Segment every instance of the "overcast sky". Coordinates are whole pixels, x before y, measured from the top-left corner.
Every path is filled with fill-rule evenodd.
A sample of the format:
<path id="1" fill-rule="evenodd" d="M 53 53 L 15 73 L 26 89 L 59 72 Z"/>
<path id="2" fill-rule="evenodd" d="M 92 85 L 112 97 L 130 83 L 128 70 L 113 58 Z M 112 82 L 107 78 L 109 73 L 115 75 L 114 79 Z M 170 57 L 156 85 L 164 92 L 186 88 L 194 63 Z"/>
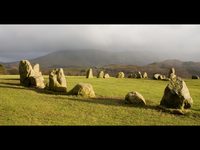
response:
<path id="1" fill-rule="evenodd" d="M 26 58 L 27 59 L 35 58 L 55 51 L 71 49 L 87 49 L 117 51 L 133 50 L 138 50 L 146 52 L 158 53 L 160 57 L 164 59 L 169 59 L 173 58 L 185 60 L 187 61 L 191 60 L 196 61 L 200 61 L 200 25 L 0 25 L 0 62 L 14 61 Z"/>

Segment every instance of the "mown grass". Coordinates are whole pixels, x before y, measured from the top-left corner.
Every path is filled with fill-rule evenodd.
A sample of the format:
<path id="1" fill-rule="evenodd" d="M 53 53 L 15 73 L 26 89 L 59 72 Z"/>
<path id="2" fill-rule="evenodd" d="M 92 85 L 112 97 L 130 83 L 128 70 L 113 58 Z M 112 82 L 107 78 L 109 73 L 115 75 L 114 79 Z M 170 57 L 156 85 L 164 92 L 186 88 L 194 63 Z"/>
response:
<path id="1" fill-rule="evenodd" d="M 47 92 L 30 88 L 26 88 L 19 85 L 19 76 L 9 75 L 0 75 L 0 125 L 200 125 L 200 80 L 185 80 L 194 101 L 194 104 L 189 114 L 183 116 L 166 113 L 159 110 L 156 106 L 159 105 L 161 99 L 165 88 L 168 83 L 167 81 L 160 81 L 140 79 L 119 79 L 115 78 L 105 79 L 99 79 L 95 78 L 91 79 L 86 79 L 85 77 L 69 76 L 66 77 L 67 81 L 68 90 L 70 90 L 79 82 L 91 83 L 95 91 L 97 98 L 93 99 L 89 99 L 73 96 L 63 95 L 51 92 Z M 127 93 L 134 90 L 140 92 L 145 98 L 147 102 L 147 107 L 138 107 L 130 105 L 124 103 L 124 98 Z M 45 83 L 49 78 L 45 75 Z"/>

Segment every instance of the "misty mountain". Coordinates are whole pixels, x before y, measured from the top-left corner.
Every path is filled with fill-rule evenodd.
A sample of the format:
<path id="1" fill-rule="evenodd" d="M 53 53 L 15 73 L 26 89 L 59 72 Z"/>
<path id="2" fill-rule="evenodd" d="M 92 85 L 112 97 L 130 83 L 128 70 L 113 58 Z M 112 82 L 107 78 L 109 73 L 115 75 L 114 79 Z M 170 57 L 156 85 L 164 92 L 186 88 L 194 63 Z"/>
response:
<path id="1" fill-rule="evenodd" d="M 142 66 L 155 61 L 158 57 L 157 58 L 155 54 L 150 53 L 146 53 L 141 51 L 116 51 L 116 52 L 97 50 L 68 50 L 64 51 L 60 51 L 54 52 L 44 56 L 31 60 L 29 60 L 33 63 L 38 63 L 40 64 L 42 68 L 62 67 L 77 66 L 85 67 L 96 66 L 101 66 L 109 64 L 123 64 L 127 65 L 131 64 L 138 65 Z"/>
<path id="2" fill-rule="evenodd" d="M 33 64 L 39 63 L 43 72 L 47 74 L 51 68 L 56 68 L 60 67 L 65 68 L 66 74 L 73 75 L 84 74 L 83 70 L 89 67 L 92 67 L 98 73 L 98 68 L 106 71 L 114 76 L 118 71 L 123 71 L 127 74 L 133 73 L 137 71 L 141 71 L 142 72 L 146 71 L 151 78 L 154 73 L 161 73 L 167 75 L 171 67 L 175 67 L 177 75 L 184 77 L 190 77 L 194 74 L 200 75 L 200 62 L 185 61 L 181 61 L 176 59 L 171 59 L 160 61 L 157 54 L 147 53 L 139 51 L 138 52 L 128 51 L 115 52 L 96 50 L 68 50 L 66 51 L 62 51 L 54 52 L 44 56 L 43 56 L 29 61 Z M 19 62 L 15 62 L 11 63 L 3 63 L 9 74 L 18 73 L 18 66 Z M 76 69 L 76 74 L 75 72 Z"/>

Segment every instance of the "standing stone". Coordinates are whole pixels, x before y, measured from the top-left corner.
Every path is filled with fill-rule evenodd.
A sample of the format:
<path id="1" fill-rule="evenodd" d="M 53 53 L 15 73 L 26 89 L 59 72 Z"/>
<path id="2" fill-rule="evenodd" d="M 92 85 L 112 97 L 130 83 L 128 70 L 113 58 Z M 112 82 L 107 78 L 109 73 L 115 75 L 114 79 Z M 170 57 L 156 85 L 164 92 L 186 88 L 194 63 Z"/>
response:
<path id="1" fill-rule="evenodd" d="M 95 93 L 91 84 L 85 83 L 80 83 L 76 85 L 68 94 L 73 95 L 85 97 L 91 97 L 91 98 L 95 97 Z"/>
<path id="2" fill-rule="evenodd" d="M 175 80 L 170 80 L 170 82 L 165 89 L 164 94 L 160 103 L 160 105 L 166 107 L 166 108 L 181 109 L 181 110 L 190 108 L 192 106 L 193 102 L 192 98 L 191 97 L 188 89 L 185 82 L 180 78 L 178 77 L 176 78 L 173 79 Z"/>
<path id="3" fill-rule="evenodd" d="M 122 72 L 120 72 L 117 74 L 117 78 L 124 78 L 125 76 L 126 75 Z"/>
<path id="4" fill-rule="evenodd" d="M 192 75 L 192 79 L 199 79 L 199 76 L 197 75 Z"/>
<path id="5" fill-rule="evenodd" d="M 104 78 L 104 71 L 100 71 L 97 77 L 98 78 Z"/>
<path id="6" fill-rule="evenodd" d="M 41 72 L 40 73 L 40 68 L 39 64 L 35 64 L 37 65 L 34 65 L 33 69 L 34 73 L 34 75 L 35 76 L 31 77 L 31 85 L 35 86 L 39 88 L 44 88 L 45 87 L 44 80 L 44 79 Z"/>
<path id="7" fill-rule="evenodd" d="M 40 68 L 39 64 L 35 64 L 33 67 L 34 72 L 38 74 L 42 73 L 40 72 Z"/>
<path id="8" fill-rule="evenodd" d="M 20 84 L 28 87 L 32 85 L 31 84 L 30 77 L 33 76 L 34 76 L 34 72 L 30 63 L 28 60 L 21 60 L 19 64 L 19 70 L 20 80 Z"/>
<path id="9" fill-rule="evenodd" d="M 138 71 L 137 74 L 137 78 L 143 78 L 143 77 L 140 71 Z"/>
<path id="10" fill-rule="evenodd" d="M 171 79 L 172 79 L 176 78 L 175 69 L 173 68 L 171 68 L 169 72 L 169 76 L 167 76 Z"/>
<path id="11" fill-rule="evenodd" d="M 67 87 L 66 79 L 65 76 L 64 72 L 62 68 L 59 68 L 57 72 L 57 80 L 62 87 Z"/>
<path id="12" fill-rule="evenodd" d="M 44 79 L 41 72 L 40 73 L 39 64 L 36 64 L 32 69 L 32 67 L 29 61 L 27 60 L 21 60 L 19 64 L 19 69 L 20 79 L 20 83 L 23 85 L 28 87 L 33 86 L 39 88 L 43 88 L 45 87 L 44 80 Z"/>
<path id="13" fill-rule="evenodd" d="M 104 76 L 105 80 L 107 78 L 110 78 L 109 74 L 107 72 Z"/>
<path id="14" fill-rule="evenodd" d="M 171 73 L 175 74 L 175 69 L 173 68 L 171 68 L 169 72 L 169 78 L 170 76 Z"/>
<path id="15" fill-rule="evenodd" d="M 86 78 L 93 78 L 93 72 L 91 67 L 88 71 L 87 69 L 86 76 Z"/>
<path id="16" fill-rule="evenodd" d="M 145 72 L 144 71 L 143 78 L 148 78 L 148 74 Z"/>
<path id="17" fill-rule="evenodd" d="M 129 92 L 125 97 L 125 102 L 128 103 L 139 105 L 146 105 L 146 102 L 143 96 L 139 93 L 135 91 L 131 92 Z"/>
<path id="18" fill-rule="evenodd" d="M 67 92 L 67 88 L 66 79 L 62 68 L 58 68 L 60 69 L 55 69 L 50 72 L 49 75 L 49 89 L 53 91 L 60 92 Z"/>

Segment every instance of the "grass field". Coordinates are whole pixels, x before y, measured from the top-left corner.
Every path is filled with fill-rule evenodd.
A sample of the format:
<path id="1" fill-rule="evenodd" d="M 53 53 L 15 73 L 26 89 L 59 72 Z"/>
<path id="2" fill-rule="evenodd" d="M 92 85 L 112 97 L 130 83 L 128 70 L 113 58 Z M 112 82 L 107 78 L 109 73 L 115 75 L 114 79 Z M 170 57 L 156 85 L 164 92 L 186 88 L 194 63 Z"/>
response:
<path id="1" fill-rule="evenodd" d="M 91 79 L 86 79 L 85 77 L 69 76 L 66 77 L 67 81 L 68 91 L 72 89 L 79 82 L 91 83 L 95 91 L 97 98 L 93 99 L 89 99 L 73 96 L 62 95 L 51 92 L 46 92 L 39 90 L 24 87 L 19 85 L 19 76 L 13 75 L 0 75 L 0 125 L 200 125 L 200 80 L 185 80 L 194 102 L 190 113 L 186 115 L 176 115 L 161 111 L 155 106 L 159 105 L 161 99 L 165 88 L 168 83 L 167 81 L 160 81 L 140 79 L 119 79 L 115 78 L 105 79 L 99 79 L 95 78 Z M 124 103 L 124 98 L 127 93 L 134 90 L 140 92 L 146 100 L 148 106 L 142 107 L 137 107 Z M 44 81 L 48 82 L 48 77 L 46 76 Z"/>

